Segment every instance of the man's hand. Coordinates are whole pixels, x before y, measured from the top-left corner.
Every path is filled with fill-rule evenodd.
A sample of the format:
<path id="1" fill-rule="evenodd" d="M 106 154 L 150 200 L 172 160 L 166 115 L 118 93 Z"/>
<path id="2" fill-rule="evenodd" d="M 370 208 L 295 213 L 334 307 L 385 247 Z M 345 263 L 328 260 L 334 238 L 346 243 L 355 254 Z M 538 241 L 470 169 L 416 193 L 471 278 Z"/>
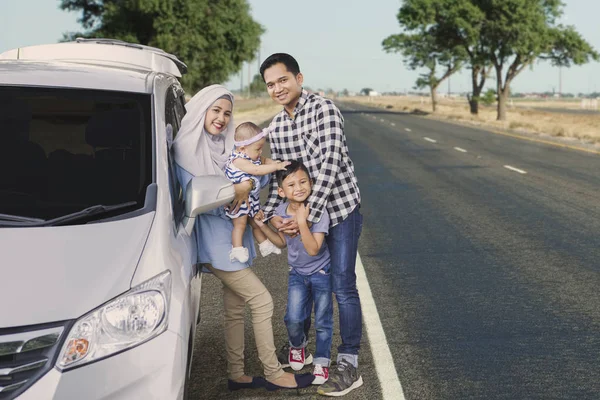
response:
<path id="1" fill-rule="evenodd" d="M 249 196 L 252 189 L 252 180 L 248 180 L 234 185 L 235 195 L 234 199 L 227 207 L 228 211 L 232 214 L 236 214 L 244 203 L 249 204 Z"/>
<path id="2" fill-rule="evenodd" d="M 274 216 L 270 221 L 273 226 L 279 231 L 282 232 L 288 236 L 293 238 L 299 234 L 298 224 L 295 218 L 283 218 L 279 216 Z"/>

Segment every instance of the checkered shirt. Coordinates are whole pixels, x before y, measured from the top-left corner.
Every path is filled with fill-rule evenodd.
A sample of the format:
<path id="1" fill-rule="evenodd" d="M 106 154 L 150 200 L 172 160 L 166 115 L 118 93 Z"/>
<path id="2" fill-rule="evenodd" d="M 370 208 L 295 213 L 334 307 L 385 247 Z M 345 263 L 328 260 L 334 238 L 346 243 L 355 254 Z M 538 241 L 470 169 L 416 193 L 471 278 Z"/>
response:
<path id="1" fill-rule="evenodd" d="M 272 158 L 285 161 L 290 160 L 301 161 L 307 168 L 314 182 L 312 193 L 308 200 L 310 210 L 309 221 L 315 223 L 320 220 L 324 207 L 328 210 L 332 227 L 343 221 L 360 202 L 360 194 L 352 162 L 349 156 L 344 131 L 344 120 L 339 110 L 332 101 L 303 90 L 299 101 L 294 110 L 294 119 L 290 118 L 285 109 L 276 115 L 269 126 L 269 139 Z M 282 199 L 277 194 L 278 185 L 274 175 L 271 180 L 268 200 L 264 208 L 265 216 L 270 217 Z"/>

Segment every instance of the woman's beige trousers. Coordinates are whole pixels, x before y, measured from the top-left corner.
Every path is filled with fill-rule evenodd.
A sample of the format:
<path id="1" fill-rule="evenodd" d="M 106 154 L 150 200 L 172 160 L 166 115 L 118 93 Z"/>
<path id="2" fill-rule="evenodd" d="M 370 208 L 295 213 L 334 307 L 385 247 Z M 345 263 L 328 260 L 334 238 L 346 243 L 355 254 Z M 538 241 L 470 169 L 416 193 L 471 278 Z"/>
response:
<path id="1" fill-rule="evenodd" d="M 244 316 L 246 303 L 250 307 L 254 334 L 259 357 L 264 369 L 264 374 L 267 380 L 271 381 L 280 377 L 283 373 L 281 365 L 277 359 L 272 327 L 273 301 L 268 290 L 250 268 L 239 271 L 230 272 L 218 270 L 210 265 L 206 265 L 215 276 L 221 280 L 223 287 L 225 339 L 229 379 L 237 379 L 245 374 L 244 369 Z"/>

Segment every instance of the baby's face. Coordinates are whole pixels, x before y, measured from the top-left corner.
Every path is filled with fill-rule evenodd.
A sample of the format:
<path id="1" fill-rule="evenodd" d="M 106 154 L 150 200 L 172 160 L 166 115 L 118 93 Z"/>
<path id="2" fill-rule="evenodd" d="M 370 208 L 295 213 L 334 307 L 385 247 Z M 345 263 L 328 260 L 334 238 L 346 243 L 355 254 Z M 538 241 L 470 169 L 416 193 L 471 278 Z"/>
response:
<path id="1" fill-rule="evenodd" d="M 251 144 L 243 147 L 242 150 L 244 153 L 254 161 L 259 160 L 262 154 L 262 150 L 265 144 L 267 138 L 263 138 L 258 141 Z"/>

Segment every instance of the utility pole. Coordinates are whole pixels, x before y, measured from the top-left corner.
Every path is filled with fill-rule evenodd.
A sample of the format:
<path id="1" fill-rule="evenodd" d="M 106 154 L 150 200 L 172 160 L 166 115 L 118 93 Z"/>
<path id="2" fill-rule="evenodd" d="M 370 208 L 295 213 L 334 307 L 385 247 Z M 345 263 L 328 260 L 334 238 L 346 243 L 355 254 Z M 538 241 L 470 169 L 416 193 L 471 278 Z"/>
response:
<path id="1" fill-rule="evenodd" d="M 243 61 L 242 64 L 240 72 L 240 95 L 243 95 Z"/>
<path id="2" fill-rule="evenodd" d="M 250 86 L 251 82 L 250 69 L 250 62 L 247 63 L 248 69 L 248 78 L 247 93 L 247 97 L 250 98 Z"/>
<path id="3" fill-rule="evenodd" d="M 559 97 L 562 98 L 562 66 L 559 66 Z"/>
<path id="4" fill-rule="evenodd" d="M 260 73 L 261 59 L 260 48 L 258 49 L 257 64 L 257 70 L 258 72 L 256 73 Z"/>

